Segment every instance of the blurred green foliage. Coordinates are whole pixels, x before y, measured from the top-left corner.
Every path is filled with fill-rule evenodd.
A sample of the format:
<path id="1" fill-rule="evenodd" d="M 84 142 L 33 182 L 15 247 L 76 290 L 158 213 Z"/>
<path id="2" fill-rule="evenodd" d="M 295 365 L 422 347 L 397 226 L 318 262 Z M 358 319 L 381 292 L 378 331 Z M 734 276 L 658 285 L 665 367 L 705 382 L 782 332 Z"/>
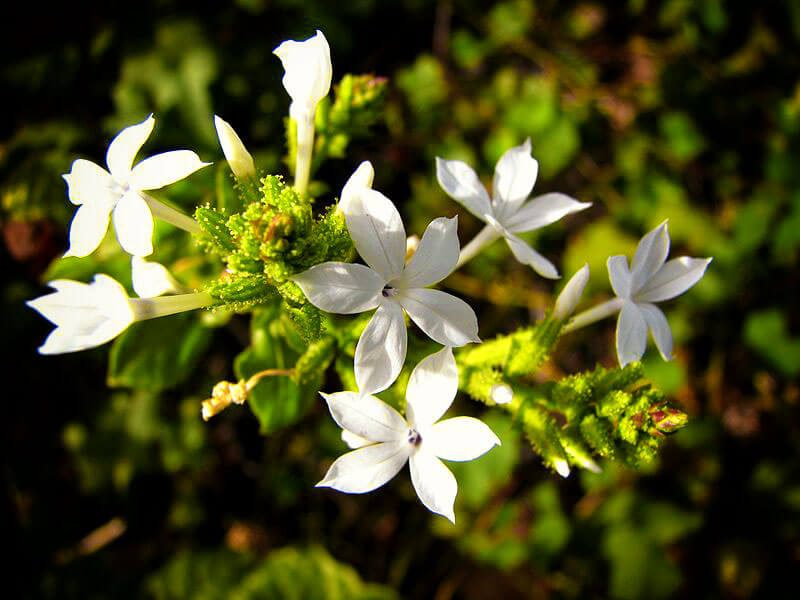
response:
<path id="1" fill-rule="evenodd" d="M 4 490 L 13 572 L 6 586 L 11 597 L 387 597 L 442 598 L 791 598 L 800 582 L 796 563 L 800 539 L 798 251 L 800 247 L 800 9 L 795 2 L 739 3 L 722 0 L 538 1 L 404 0 L 396 3 L 244 0 L 191 7 L 168 0 L 142 5 L 54 5 L 45 20 L 38 5 L 15 5 L 7 16 L 0 76 L 10 105 L 0 139 L 0 223 L 3 229 L 3 339 L 13 352 L 13 387 L 3 425 Z M 101 163 L 110 135 L 154 111 L 157 131 L 143 152 L 185 147 L 218 164 L 165 191 L 165 198 L 190 211 L 201 205 L 231 216 L 238 208 L 210 119 L 215 112 L 232 122 L 264 172 L 280 172 L 287 104 L 272 50 L 282 39 L 308 37 L 317 26 L 329 36 L 337 82 L 346 72 L 375 74 L 362 80 L 361 100 L 386 99 L 386 120 L 367 115 L 374 135 L 343 142 L 336 126 L 352 127 L 343 89 L 321 113 L 319 149 L 337 160 L 318 165 L 315 210 L 332 202 L 356 164 L 367 158 L 376 165 L 376 186 L 399 204 L 410 233 L 420 234 L 431 217 L 460 212 L 434 181 L 433 157 L 461 158 L 471 163 L 488 184 L 499 153 L 530 136 L 541 171 L 535 192 L 564 191 L 595 206 L 539 233 L 534 242 L 569 275 L 587 261 L 593 274 L 582 307 L 610 294 L 604 263 L 608 254 L 631 253 L 640 234 L 669 217 L 675 255 L 715 256 L 705 280 L 667 309 L 678 352 L 670 364 L 650 350 L 642 363 L 645 376 L 692 416 L 687 428 L 669 438 L 658 458 L 637 470 L 602 461 L 599 475 L 583 471 L 563 480 L 542 467 L 517 421 L 492 408 L 484 415 L 504 444 L 476 462 L 452 465 L 460 484 L 455 528 L 421 508 L 404 477 L 369 496 L 349 497 L 312 488 L 344 446 L 320 401 L 304 391 L 317 386 L 283 377 L 263 378 L 252 394 L 258 420 L 233 407 L 206 425 L 199 418 L 199 404 L 215 382 L 293 363 L 310 348 L 303 338 L 282 338 L 293 326 L 264 305 L 252 322 L 226 311 L 136 325 L 112 345 L 108 388 L 104 350 L 48 359 L 34 352 L 49 327 L 21 303 L 41 292 L 41 281 L 105 272 L 129 285 L 129 262 L 111 236 L 91 259 L 52 260 L 63 252 L 72 211 L 60 176 L 79 155 Z M 515 263 L 499 242 L 444 283 L 479 308 L 482 338 L 539 321 L 551 302 L 552 286 Z M 564 336 L 539 372 L 519 374 L 520 382 L 538 390 L 545 381 L 614 364 L 611 322 Z M 187 288 L 199 288 L 224 266 L 193 261 L 198 251 L 183 233 L 159 226 L 155 254 Z M 335 342 L 351 352 L 363 321 L 357 319 Z M 476 233 L 480 223 L 461 212 L 461 243 Z M 127 525 L 121 534 L 91 537 L 116 517 Z M 353 388 L 351 364 L 335 359 L 344 388 Z M 459 413 L 484 410 L 459 398 Z M 409 347 L 412 364 L 429 348 Z M 402 402 L 402 392 L 388 391 L 387 401 Z M 322 389 L 342 385 L 331 376 Z"/>

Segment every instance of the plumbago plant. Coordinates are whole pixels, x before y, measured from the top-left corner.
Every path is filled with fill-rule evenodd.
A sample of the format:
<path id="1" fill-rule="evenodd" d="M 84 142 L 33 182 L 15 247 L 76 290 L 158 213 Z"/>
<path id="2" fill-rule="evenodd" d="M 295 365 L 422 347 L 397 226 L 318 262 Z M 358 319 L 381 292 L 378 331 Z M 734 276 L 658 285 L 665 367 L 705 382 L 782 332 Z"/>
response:
<path id="1" fill-rule="evenodd" d="M 233 189 L 225 206 L 198 206 L 192 218 L 149 195 L 209 165 L 188 149 L 168 152 L 133 162 L 156 124 L 153 116 L 120 132 L 109 145 L 105 168 L 85 159 L 76 160 L 66 178 L 70 201 L 78 207 L 71 225 L 68 256 L 85 257 L 97 250 L 112 220 L 118 242 L 131 257 L 132 297 L 121 283 L 101 272 L 89 283 L 60 278 L 48 284 L 54 291 L 27 303 L 57 326 L 38 350 L 43 354 L 59 354 L 95 347 L 135 331 L 135 322 L 201 309 L 221 314 L 252 313 L 253 343 L 234 362 L 238 381 L 220 381 L 199 408 L 206 421 L 233 404 L 248 404 L 268 430 L 289 420 L 282 412 L 289 399 L 313 398 L 319 391 L 350 450 L 334 462 L 317 485 L 349 493 L 367 493 L 390 481 L 408 462 L 413 486 L 425 507 L 453 521 L 457 480 L 442 461 L 472 461 L 502 442 L 486 424 L 472 417 L 443 418 L 459 391 L 472 399 L 509 414 L 547 466 L 566 478 L 573 466 L 598 471 L 597 456 L 634 465 L 652 460 L 665 436 L 686 424 L 687 416 L 644 380 L 640 364 L 649 331 L 665 361 L 672 356 L 672 336 L 665 316 L 655 304 L 679 296 L 701 279 L 710 260 L 684 257 L 667 260 L 670 242 L 666 222 L 643 237 L 630 263 L 623 255 L 608 258 L 608 270 L 615 298 L 573 316 L 589 277 L 588 266 L 573 274 L 542 321 L 481 342 L 477 316 L 466 300 L 432 287 L 501 237 L 516 259 L 547 279 L 559 278 L 557 267 L 518 235 L 548 225 L 590 206 L 557 192 L 529 198 L 539 170 L 529 140 L 508 150 L 497 163 L 490 195 L 473 169 L 461 161 L 438 158 L 435 171 L 442 190 L 486 225 L 463 249 L 457 235 L 457 218 L 434 217 L 419 239 L 407 236 L 400 214 L 391 200 L 372 187 L 374 172 L 370 162 L 361 163 L 343 188 L 337 202 L 326 206 L 312 195 L 311 177 L 325 159 L 344 156 L 350 139 L 366 133 L 379 116 L 386 81 L 369 76 L 345 76 L 337 86 L 335 100 L 328 99 L 332 78 L 330 50 L 320 31 L 308 40 L 284 42 L 274 51 L 284 66 L 283 84 L 291 98 L 287 132 L 292 185 L 279 174 L 261 173 L 233 127 L 219 117 L 214 118 L 221 147 L 233 174 Z M 563 334 L 618 314 L 616 344 L 620 368 L 596 368 L 542 384 L 535 376 Z M 161 264 L 146 259 L 153 251 L 154 216 L 191 234 L 204 252 L 212 275 L 198 289 L 186 290 Z M 338 374 L 342 390 L 320 391 L 330 367 Z"/>

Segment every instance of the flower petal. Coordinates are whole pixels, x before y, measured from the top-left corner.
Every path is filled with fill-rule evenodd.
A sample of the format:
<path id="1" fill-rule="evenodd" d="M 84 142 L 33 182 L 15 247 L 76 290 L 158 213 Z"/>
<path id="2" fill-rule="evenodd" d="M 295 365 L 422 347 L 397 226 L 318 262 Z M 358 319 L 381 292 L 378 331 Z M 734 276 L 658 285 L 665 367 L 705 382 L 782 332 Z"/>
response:
<path id="1" fill-rule="evenodd" d="M 663 359 L 668 360 L 672 360 L 673 339 L 669 324 L 664 314 L 658 307 L 653 304 L 647 303 L 637 303 L 646 323 L 652 334 L 655 343 Z"/>
<path id="2" fill-rule="evenodd" d="M 614 292 L 618 297 L 625 299 L 630 298 L 631 290 L 631 275 L 628 266 L 627 258 L 622 255 L 617 255 L 607 258 L 607 266 L 611 285 Z"/>
<path id="3" fill-rule="evenodd" d="M 155 190 L 185 178 L 199 169 L 212 164 L 202 162 L 195 152 L 187 150 L 176 150 L 155 155 L 138 163 L 131 172 L 131 187 L 136 190 Z"/>
<path id="4" fill-rule="evenodd" d="M 358 494 L 372 491 L 382 486 L 394 477 L 402 468 L 408 459 L 409 449 L 408 443 L 404 440 L 399 442 L 389 442 L 370 445 L 345 454 L 336 460 L 330 467 L 322 481 L 316 484 L 316 487 L 329 487 L 342 492 Z"/>
<path id="5" fill-rule="evenodd" d="M 345 442 L 350 449 L 356 449 L 375 443 L 346 430 L 342 430 L 340 438 Z"/>
<path id="6" fill-rule="evenodd" d="M 354 196 L 358 195 L 364 189 L 371 189 L 374 178 L 374 170 L 372 164 L 368 161 L 363 161 L 350 177 L 343 187 L 338 205 L 339 209 L 346 215 L 349 210 L 349 206 Z"/>
<path id="7" fill-rule="evenodd" d="M 70 173 L 62 175 L 68 186 L 68 195 L 71 202 L 76 205 L 87 203 L 106 205 L 112 207 L 118 196 L 112 191 L 113 180 L 108 172 L 93 162 L 83 159 L 78 159 L 73 162 Z"/>
<path id="8" fill-rule="evenodd" d="M 328 262 L 316 265 L 292 278 L 300 287 L 310 302 L 318 308 L 326 312 L 341 314 L 351 314 L 363 312 L 377 307 L 381 301 L 381 291 L 385 282 L 377 272 L 363 265 L 337 262 Z"/>
<path id="9" fill-rule="evenodd" d="M 352 196 L 346 206 L 345 215 L 348 229 L 358 252 L 365 262 L 382 276 L 386 282 L 398 277 L 403 271 L 405 260 L 406 234 L 400 215 L 392 201 L 379 192 L 371 189 L 362 189 L 360 193 Z"/>
<path id="10" fill-rule="evenodd" d="M 635 295 L 664 264 L 669 251 L 670 240 L 666 221 L 644 236 L 639 243 L 631 264 L 631 294 Z"/>
<path id="11" fill-rule="evenodd" d="M 133 288 L 137 295 L 142 298 L 154 298 L 170 292 L 175 292 L 179 291 L 180 287 L 178 283 L 165 267 L 160 263 L 148 261 L 138 256 L 133 256 L 131 260 L 132 280 Z"/>
<path id="12" fill-rule="evenodd" d="M 451 471 L 431 452 L 426 451 L 424 444 L 411 456 L 409 461 L 412 483 L 420 500 L 430 511 L 445 517 L 455 524 L 454 505 L 457 490 L 457 482 Z"/>
<path id="13" fill-rule="evenodd" d="M 584 210 L 590 207 L 592 203 L 582 203 L 562 193 L 549 193 L 537 197 L 524 204 L 516 213 L 507 218 L 505 222 L 506 227 L 514 233 L 520 233 L 535 230 L 555 222 L 567 215 Z"/>
<path id="14" fill-rule="evenodd" d="M 354 361 L 355 378 L 360 392 L 364 394 L 373 394 L 388 388 L 396 379 L 401 370 L 406 357 L 407 335 L 406 326 L 401 307 L 395 301 L 384 301 L 372 317 L 357 343 Z"/>
<path id="15" fill-rule="evenodd" d="M 590 273 L 588 264 L 586 264 L 574 274 L 566 284 L 558 296 L 555 305 L 553 313 L 553 317 L 559 319 L 565 319 L 572 315 L 576 308 L 581 298 L 582 294 L 589 279 Z"/>
<path id="16" fill-rule="evenodd" d="M 483 422 L 475 418 L 462 416 L 449 419 L 436 423 L 423 439 L 426 449 L 442 459 L 454 461 L 469 461 L 477 458 L 501 443 L 495 433 Z"/>
<path id="17" fill-rule="evenodd" d="M 505 238 L 508 245 L 517 260 L 521 263 L 530 266 L 541 276 L 550 279 L 558 279 L 560 276 L 555 266 L 547 259 L 532 248 L 528 243 L 511 233 L 507 233 Z"/>
<path id="18" fill-rule="evenodd" d="M 458 347 L 471 342 L 479 342 L 477 318 L 473 310 L 466 302 L 447 293 L 437 290 L 413 288 L 400 290 L 396 298 L 412 319 L 425 333 L 435 341 L 443 345 Z"/>
<path id="19" fill-rule="evenodd" d="M 493 182 L 493 204 L 495 217 L 500 221 L 504 222 L 514 216 L 530 194 L 536 181 L 538 173 L 538 163 L 531 155 L 531 144 L 529 138 L 522 145 L 514 147 L 506 151 L 497 162 Z"/>
<path id="20" fill-rule="evenodd" d="M 237 179 L 254 177 L 256 173 L 254 162 L 251 154 L 248 152 L 241 139 L 230 124 L 215 114 L 214 121 L 216 130 L 221 147 L 232 171 Z"/>
<path id="21" fill-rule="evenodd" d="M 371 395 L 361 395 L 355 392 L 344 391 L 331 394 L 320 393 L 327 403 L 332 417 L 341 428 L 372 442 L 383 442 L 394 441 L 406 438 L 409 428 L 405 419 L 392 407 Z"/>
<path id="22" fill-rule="evenodd" d="M 105 204 L 88 203 L 79 206 L 73 218 L 70 228 L 70 246 L 64 256 L 85 257 L 92 253 L 101 243 L 108 228 L 111 207 Z"/>
<path id="23" fill-rule="evenodd" d="M 108 168 L 113 176 L 123 182 L 127 182 L 135 156 L 153 131 L 155 120 L 151 113 L 143 122 L 123 129 L 112 141 L 107 149 L 106 161 Z"/>
<path id="24" fill-rule="evenodd" d="M 131 255 L 140 256 L 147 256 L 153 252 L 152 242 L 153 224 L 153 218 L 149 207 L 144 199 L 137 192 L 128 192 L 119 201 L 113 212 L 113 220 L 117 238 L 123 249 Z"/>
<path id="25" fill-rule="evenodd" d="M 436 219 L 429 224 L 417 246 L 412 258 L 397 283 L 398 287 L 409 288 L 423 288 L 438 282 L 448 276 L 454 269 L 458 260 L 460 249 L 457 231 L 458 217 L 450 218 L 441 217 Z"/>
<path id="26" fill-rule="evenodd" d="M 623 305 L 618 318 L 616 333 L 616 346 L 619 363 L 623 367 L 629 363 L 640 360 L 645 351 L 647 338 L 647 326 L 642 313 L 634 302 L 626 301 Z"/>
<path id="27" fill-rule="evenodd" d="M 406 411 L 409 423 L 416 429 L 426 430 L 442 417 L 453 402 L 457 392 L 458 382 L 458 370 L 451 348 L 447 346 L 441 350 L 428 356 L 418 363 L 411 373 L 406 392 L 407 406 Z"/>
<path id="28" fill-rule="evenodd" d="M 708 258 L 702 259 L 686 257 L 679 257 L 666 262 L 656 273 L 636 294 L 637 301 L 650 302 L 658 302 L 671 299 L 685 292 L 699 281 L 703 276 L 712 259 Z"/>
<path id="29" fill-rule="evenodd" d="M 462 161 L 454 160 L 447 160 L 437 157 L 436 160 L 437 178 L 440 185 L 445 192 L 480 220 L 485 221 L 487 215 L 493 215 L 492 209 L 487 191 L 472 168 Z"/>

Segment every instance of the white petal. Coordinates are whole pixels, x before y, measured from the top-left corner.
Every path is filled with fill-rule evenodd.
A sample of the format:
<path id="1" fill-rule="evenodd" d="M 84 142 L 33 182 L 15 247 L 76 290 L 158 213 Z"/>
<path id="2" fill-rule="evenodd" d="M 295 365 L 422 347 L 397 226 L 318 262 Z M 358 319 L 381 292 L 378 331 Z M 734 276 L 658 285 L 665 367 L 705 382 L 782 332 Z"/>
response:
<path id="1" fill-rule="evenodd" d="M 425 430 L 438 421 L 451 405 L 457 393 L 458 381 L 458 370 L 451 348 L 447 346 L 441 350 L 424 358 L 412 371 L 408 384 L 406 393 L 407 405 L 406 411 L 409 422 L 415 429 Z"/>
<path id="2" fill-rule="evenodd" d="M 363 190 L 372 188 L 374 177 L 374 171 L 373 167 L 369 161 L 363 161 L 346 182 L 342 190 L 338 206 L 345 214 L 349 211 L 349 207 L 353 197 L 359 194 Z"/>
<path id="3" fill-rule="evenodd" d="M 318 483 L 315 487 L 329 487 L 347 493 L 359 494 L 369 492 L 382 486 L 394 477 L 402 468 L 408 459 L 409 447 L 405 440 L 400 442 L 389 442 L 370 445 L 350 452 L 337 459 L 330 467 L 323 480 Z"/>
<path id="4" fill-rule="evenodd" d="M 703 276 L 712 259 L 702 259 L 686 257 L 679 257 L 666 262 L 656 273 L 639 291 L 636 295 L 637 301 L 650 302 L 657 302 L 671 299 L 685 292 L 699 281 Z"/>
<path id="5" fill-rule="evenodd" d="M 129 192 L 121 198 L 113 212 L 113 218 L 117 239 L 125 251 L 132 255 L 139 256 L 147 256 L 153 252 L 152 244 L 153 218 L 149 207 L 143 198 L 136 192 Z"/>
<path id="6" fill-rule="evenodd" d="M 641 238 L 631 264 L 631 292 L 634 296 L 664 264 L 669 251 L 670 241 L 666 221 Z"/>
<path id="7" fill-rule="evenodd" d="M 436 157 L 437 179 L 443 190 L 452 198 L 458 202 L 476 217 L 484 221 L 487 215 L 493 215 L 489 197 L 485 188 L 472 168 L 462 161 L 454 160 L 447 160 Z"/>
<path id="8" fill-rule="evenodd" d="M 655 343 L 661 355 L 664 360 L 672 360 L 673 340 L 669 324 L 664 314 L 658 307 L 653 304 L 647 303 L 636 303 L 641 312 L 652 334 Z"/>
<path id="9" fill-rule="evenodd" d="M 356 347 L 354 362 L 355 379 L 361 394 L 373 394 L 388 388 L 396 379 L 402 368 L 406 356 L 407 334 L 405 322 L 401 307 L 395 301 L 385 301 L 379 307 L 362 334 Z"/>
<path id="10" fill-rule="evenodd" d="M 510 233 L 504 236 L 509 247 L 517 260 L 521 263 L 530 266 L 541 276 L 550 279 L 558 279 L 560 276 L 555 266 L 547 259 L 535 250 L 525 241 Z"/>
<path id="11" fill-rule="evenodd" d="M 256 173 L 254 162 L 252 156 L 247 150 L 237 133 L 229 123 L 215 115 L 214 120 L 218 138 L 224 154 L 234 175 L 239 179 L 254 177 Z"/>
<path id="12" fill-rule="evenodd" d="M 557 319 L 565 319 L 573 314 L 581 298 L 582 294 L 589 279 L 590 272 L 588 264 L 586 264 L 574 274 L 567 283 L 557 298 L 552 316 Z"/>
<path id="13" fill-rule="evenodd" d="M 435 341 L 443 345 L 458 347 L 471 342 L 479 342 L 478 331 L 478 322 L 474 311 L 466 302 L 447 293 L 438 290 L 424 289 L 401 289 L 396 298 L 412 319 L 425 333 Z"/>
<path id="14" fill-rule="evenodd" d="M 365 265 L 336 262 L 328 262 L 316 265 L 292 278 L 301 288 L 308 299 L 314 306 L 326 312 L 341 314 L 355 314 L 376 308 L 381 302 L 381 291 L 384 285 L 383 277 Z"/>
<path id="15" fill-rule="evenodd" d="M 212 164 L 202 162 L 197 154 L 188 150 L 176 150 L 152 156 L 138 163 L 131 172 L 131 188 L 138 190 L 155 190 L 185 178 L 199 169 Z"/>
<path id="16" fill-rule="evenodd" d="M 618 318 L 616 333 L 616 344 L 618 359 L 623 367 L 629 363 L 640 360 L 645 351 L 647 338 L 647 326 L 642 313 L 632 301 L 626 301 L 623 305 Z"/>
<path id="17" fill-rule="evenodd" d="M 106 162 L 111 174 L 123 182 L 127 182 L 135 156 L 152 132 L 156 120 L 151 115 L 141 123 L 123 129 L 111 142 L 107 151 Z"/>
<path id="18" fill-rule="evenodd" d="M 346 430 L 342 430 L 340 438 L 345 442 L 350 449 L 356 449 L 375 443 Z"/>
<path id="19" fill-rule="evenodd" d="M 125 290 L 119 283 L 103 274 L 96 276 L 94 282 L 89 284 L 68 280 L 57 280 L 48 284 L 56 291 L 26 303 L 39 312 L 57 326 L 38 351 L 43 354 L 56 354 L 77 351 L 98 346 L 114 338 L 133 322 L 134 316 Z"/>
<path id="20" fill-rule="evenodd" d="M 87 203 L 78 207 L 70 227 L 70 246 L 65 256 L 85 257 L 92 253 L 101 243 L 107 231 L 111 209 L 109 206 L 103 204 Z"/>
<path id="21" fill-rule="evenodd" d="M 285 72 L 282 83 L 292 99 L 291 114 L 294 119 L 313 118 L 313 111 L 319 101 L 329 93 L 332 77 L 332 67 L 328 42 L 322 33 L 318 29 L 315 36 L 303 41 L 288 40 L 279 45 L 273 52 L 281 61 Z"/>
<path id="22" fill-rule="evenodd" d="M 455 524 L 454 505 L 457 489 L 457 483 L 452 473 L 434 454 L 425 450 L 424 443 L 410 458 L 410 468 L 412 483 L 420 500 L 430 511 L 443 516 Z"/>
<path id="23" fill-rule="evenodd" d="M 113 181 L 109 173 L 93 162 L 83 159 L 78 159 L 73 162 L 70 173 L 62 175 L 68 185 L 68 193 L 70 201 L 76 205 L 91 203 L 112 206 L 118 197 L 112 190 Z"/>
<path id="24" fill-rule="evenodd" d="M 405 419 L 392 407 L 371 395 L 361 395 L 354 392 L 344 391 L 331 394 L 320 393 L 327 403 L 332 417 L 341 428 L 372 442 L 384 442 L 406 439 L 409 427 Z"/>
<path id="25" fill-rule="evenodd" d="M 346 207 L 345 215 L 348 229 L 358 252 L 365 262 L 381 275 L 387 282 L 399 276 L 403 271 L 405 260 L 406 233 L 400 215 L 392 201 L 378 191 L 363 188 L 359 194 L 352 196 Z"/>
<path id="26" fill-rule="evenodd" d="M 180 287 L 178 283 L 165 267 L 160 263 L 148 261 L 138 256 L 133 256 L 131 260 L 132 278 L 133 289 L 140 298 L 152 298 L 160 296 L 167 293 L 179 291 Z"/>
<path id="27" fill-rule="evenodd" d="M 630 298 L 631 290 L 631 275 L 628 266 L 627 258 L 622 255 L 616 255 L 607 258 L 607 266 L 611 285 L 614 292 L 619 298 Z"/>
<path id="28" fill-rule="evenodd" d="M 458 260 L 460 249 L 457 231 L 458 217 L 450 218 L 441 217 L 436 219 L 429 224 L 410 261 L 397 283 L 398 286 L 406 288 L 421 288 L 429 286 L 440 281 L 449 275 L 454 269 Z"/>
<path id="29" fill-rule="evenodd" d="M 514 215 L 530 194 L 536 181 L 538 173 L 538 163 L 531 155 L 531 149 L 530 138 L 521 145 L 507 150 L 497 162 L 493 182 L 493 201 L 495 217 L 500 221 L 504 222 Z"/>
<path id="30" fill-rule="evenodd" d="M 531 231 L 553 223 L 567 215 L 581 211 L 590 207 L 592 203 L 582 203 L 562 193 L 549 193 L 537 197 L 524 204 L 517 212 L 509 217 L 505 222 L 506 227 L 512 232 L 517 233 Z"/>
<path id="31" fill-rule="evenodd" d="M 468 461 L 476 459 L 501 443 L 498 437 L 486 424 L 475 418 L 462 416 L 449 419 L 436 423 L 422 440 L 426 449 L 442 459 L 454 461 Z"/>

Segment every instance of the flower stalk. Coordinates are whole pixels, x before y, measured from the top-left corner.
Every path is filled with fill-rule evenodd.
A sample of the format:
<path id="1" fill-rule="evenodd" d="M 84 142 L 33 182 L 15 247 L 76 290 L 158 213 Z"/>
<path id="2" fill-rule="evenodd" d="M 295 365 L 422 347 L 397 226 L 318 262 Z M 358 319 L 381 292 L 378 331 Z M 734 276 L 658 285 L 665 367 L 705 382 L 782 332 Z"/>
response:
<path id="1" fill-rule="evenodd" d="M 580 313 L 571 319 L 562 329 L 562 333 L 567 333 L 579 329 L 616 314 L 621 310 L 624 300 L 620 298 L 614 298 Z"/>
<path id="2" fill-rule="evenodd" d="M 200 233 L 202 229 L 198 223 L 192 218 L 181 211 L 166 204 L 146 193 L 142 193 L 142 196 L 150 210 L 153 216 L 157 217 L 171 224 L 192 234 Z"/>

